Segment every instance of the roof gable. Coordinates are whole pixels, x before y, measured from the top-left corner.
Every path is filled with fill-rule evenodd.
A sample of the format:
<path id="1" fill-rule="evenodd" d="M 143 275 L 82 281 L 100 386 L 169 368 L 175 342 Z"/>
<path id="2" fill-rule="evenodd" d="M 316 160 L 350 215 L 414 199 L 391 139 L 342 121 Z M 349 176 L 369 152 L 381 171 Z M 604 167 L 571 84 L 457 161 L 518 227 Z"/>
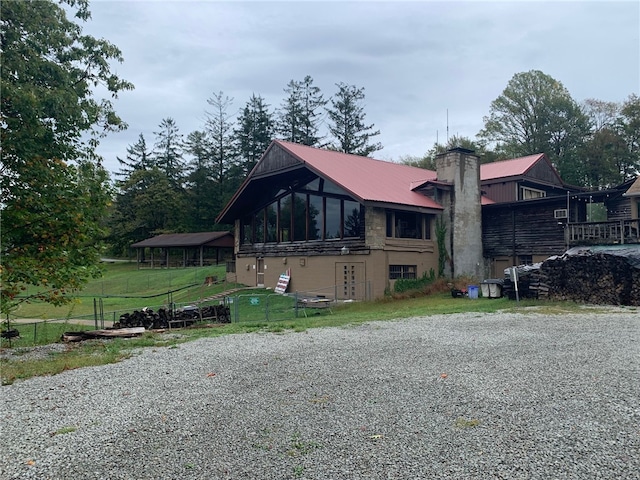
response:
<path id="1" fill-rule="evenodd" d="M 525 175 L 537 162 L 546 160 L 546 157 L 543 153 L 512 159 L 483 164 L 480 167 L 480 171 L 481 181 L 495 180 L 510 177 Z"/>
<path id="2" fill-rule="evenodd" d="M 624 196 L 631 197 L 640 197 L 640 176 L 638 176 L 634 182 L 624 194 Z"/>

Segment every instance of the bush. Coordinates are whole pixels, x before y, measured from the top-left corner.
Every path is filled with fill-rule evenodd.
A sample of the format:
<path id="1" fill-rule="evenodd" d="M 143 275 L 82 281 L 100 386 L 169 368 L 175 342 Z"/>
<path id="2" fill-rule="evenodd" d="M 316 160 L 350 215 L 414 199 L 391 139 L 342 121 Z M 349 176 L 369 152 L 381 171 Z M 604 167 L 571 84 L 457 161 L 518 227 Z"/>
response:
<path id="1" fill-rule="evenodd" d="M 435 271 L 431 268 L 428 276 L 426 272 L 424 272 L 421 278 L 415 279 L 400 279 L 396 280 L 394 287 L 394 293 L 402 293 L 414 290 L 424 290 L 427 286 L 435 281 Z"/>

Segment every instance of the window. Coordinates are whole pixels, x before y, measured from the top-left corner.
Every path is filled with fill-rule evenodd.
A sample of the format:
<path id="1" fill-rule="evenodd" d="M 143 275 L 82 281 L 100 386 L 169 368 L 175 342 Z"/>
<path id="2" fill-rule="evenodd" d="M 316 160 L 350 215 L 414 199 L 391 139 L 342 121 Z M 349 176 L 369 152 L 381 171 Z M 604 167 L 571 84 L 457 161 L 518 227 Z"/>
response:
<path id="1" fill-rule="evenodd" d="M 288 193 L 281 189 L 282 195 L 252 215 L 241 219 L 241 244 L 247 244 L 269 242 L 297 242 L 351 238 L 364 238 L 364 206 L 357 201 L 332 194 L 316 193 L 309 191 L 310 186 L 323 191 L 340 189 L 326 182 L 316 179 L 305 186 L 304 191 L 296 191 Z"/>
<path id="2" fill-rule="evenodd" d="M 354 201 L 344 200 L 343 204 L 344 208 L 344 238 L 358 238 L 363 234 L 364 220 L 364 210 L 359 203 Z"/>
<path id="3" fill-rule="evenodd" d="M 519 264 L 522 265 L 531 265 L 533 264 L 533 260 L 532 255 L 520 255 L 518 256 Z"/>
<path id="4" fill-rule="evenodd" d="M 323 237 L 323 227 L 324 223 L 323 218 L 323 197 L 316 195 L 309 195 L 309 211 L 308 240 L 321 240 Z"/>
<path id="5" fill-rule="evenodd" d="M 389 265 L 389 280 L 404 279 L 416 279 L 417 265 Z"/>
<path id="6" fill-rule="evenodd" d="M 274 203 L 266 207 L 266 242 L 277 242 L 277 204 Z"/>
<path id="7" fill-rule="evenodd" d="M 241 244 L 249 244 L 253 243 L 252 216 L 248 216 L 243 218 L 241 226 Z"/>
<path id="8" fill-rule="evenodd" d="M 386 214 L 386 236 L 392 238 L 431 239 L 431 227 L 430 216 L 414 212 L 398 211 L 389 210 Z"/>
<path id="9" fill-rule="evenodd" d="M 528 187 L 520 186 L 521 192 L 521 200 L 525 200 L 530 199 L 546 197 L 546 193 L 545 191 L 532 188 Z"/>
<path id="10" fill-rule="evenodd" d="M 341 214 L 341 201 L 336 198 L 326 198 L 325 235 L 325 239 L 336 239 L 341 238 L 342 215 Z"/>

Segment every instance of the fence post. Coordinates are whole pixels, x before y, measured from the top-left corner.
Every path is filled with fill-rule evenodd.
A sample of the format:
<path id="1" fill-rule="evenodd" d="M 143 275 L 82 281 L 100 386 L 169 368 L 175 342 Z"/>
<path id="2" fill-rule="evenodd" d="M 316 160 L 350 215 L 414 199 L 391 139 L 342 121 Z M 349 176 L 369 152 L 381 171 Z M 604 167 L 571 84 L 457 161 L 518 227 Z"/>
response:
<path id="1" fill-rule="evenodd" d="M 37 343 L 37 322 L 35 322 L 34 325 L 34 345 L 38 344 Z"/>
<path id="2" fill-rule="evenodd" d="M 265 308 L 265 321 L 269 321 L 269 307 L 268 309 L 269 303 L 269 295 L 265 295 L 265 303 L 264 301 Z"/>

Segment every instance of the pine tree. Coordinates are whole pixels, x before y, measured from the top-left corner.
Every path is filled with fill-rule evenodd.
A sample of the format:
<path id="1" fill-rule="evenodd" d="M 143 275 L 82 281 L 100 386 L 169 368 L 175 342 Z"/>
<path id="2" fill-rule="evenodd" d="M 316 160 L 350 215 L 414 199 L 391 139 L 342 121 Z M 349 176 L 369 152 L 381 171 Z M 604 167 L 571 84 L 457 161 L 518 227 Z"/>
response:
<path id="1" fill-rule="evenodd" d="M 116 175 L 123 178 L 127 178 L 132 172 L 139 170 L 146 170 L 153 167 L 154 161 L 151 153 L 147 148 L 146 141 L 143 134 L 141 132 L 136 143 L 127 147 L 127 154 L 125 159 L 121 159 L 120 157 L 116 157 L 121 167 Z"/>
<path id="2" fill-rule="evenodd" d="M 310 146 L 317 146 L 323 137 L 318 135 L 321 115 L 319 112 L 327 103 L 318 87 L 314 86 L 312 77 L 307 75 L 302 81 L 291 80 L 284 90 L 288 95 L 278 112 L 277 130 L 283 139 L 292 142 Z"/>
<path id="3" fill-rule="evenodd" d="M 228 111 L 232 106 L 233 102 L 233 98 L 226 96 L 221 91 L 206 101 L 212 108 L 211 112 L 205 111 L 206 118 L 205 131 L 210 143 L 212 162 L 212 171 L 213 179 L 221 185 L 223 185 L 234 160 L 234 123 L 231 115 Z"/>
<path id="4" fill-rule="evenodd" d="M 188 135 L 185 144 L 185 150 L 193 157 L 187 164 L 186 187 L 187 209 L 186 215 L 188 231 L 210 231 L 215 223 L 216 214 L 220 207 L 217 202 L 219 189 L 213 178 L 212 145 L 208 136 L 202 131 L 194 131 Z"/>
<path id="5" fill-rule="evenodd" d="M 178 189 L 182 186 L 184 170 L 184 162 L 183 155 L 184 147 L 182 137 L 176 124 L 172 118 L 169 117 L 162 120 L 159 125 L 160 129 L 158 132 L 154 132 L 156 139 L 154 151 L 154 163 L 167 177 L 174 188 Z"/>
<path id="6" fill-rule="evenodd" d="M 236 150 L 240 169 L 239 173 L 244 177 L 251 171 L 266 150 L 273 138 L 274 130 L 273 114 L 268 109 L 269 107 L 261 96 L 253 94 L 240 115 L 237 122 L 238 126 L 235 131 Z"/>
<path id="7" fill-rule="evenodd" d="M 380 134 L 380 130 L 373 131 L 374 125 L 366 125 L 364 108 L 362 104 L 364 97 L 364 89 L 342 83 L 336 84 L 338 91 L 331 101 L 331 108 L 327 109 L 329 120 L 328 128 L 335 141 L 329 147 L 335 150 L 356 155 L 366 156 L 383 148 L 381 143 L 370 143 L 371 138 Z"/>

